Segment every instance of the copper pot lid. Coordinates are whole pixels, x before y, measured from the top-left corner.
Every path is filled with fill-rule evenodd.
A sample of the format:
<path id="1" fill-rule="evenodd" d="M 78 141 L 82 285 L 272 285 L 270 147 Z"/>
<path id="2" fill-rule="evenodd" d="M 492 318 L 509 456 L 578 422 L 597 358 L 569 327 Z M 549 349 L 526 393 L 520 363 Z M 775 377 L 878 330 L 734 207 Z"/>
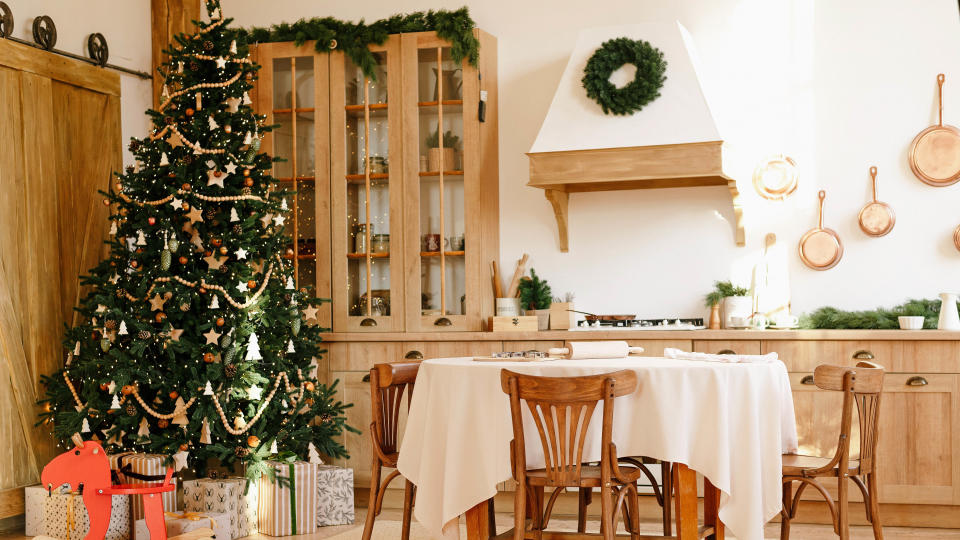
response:
<path id="1" fill-rule="evenodd" d="M 825 190 L 820 190 L 818 194 L 819 202 L 818 226 L 804 234 L 799 243 L 799 254 L 805 265 L 814 270 L 827 270 L 837 265 L 843 254 L 843 246 L 838 235 L 834 230 L 823 227 L 823 207 L 825 196 Z"/>
<path id="2" fill-rule="evenodd" d="M 896 220 L 895 211 L 886 203 L 879 201 L 877 197 L 877 168 L 873 165 L 870 169 L 870 174 L 872 179 L 873 199 L 862 208 L 858 216 L 859 225 L 865 234 L 876 237 L 880 237 L 889 233 L 894 227 Z"/>
<path id="3" fill-rule="evenodd" d="M 940 187 L 949 186 L 960 180 L 960 130 L 953 126 L 943 124 L 943 107 L 942 90 L 945 78 L 942 73 L 937 75 L 939 105 L 939 120 L 937 125 L 930 126 L 918 134 L 912 141 L 909 152 L 909 162 L 911 169 L 917 178 L 929 185 Z"/>

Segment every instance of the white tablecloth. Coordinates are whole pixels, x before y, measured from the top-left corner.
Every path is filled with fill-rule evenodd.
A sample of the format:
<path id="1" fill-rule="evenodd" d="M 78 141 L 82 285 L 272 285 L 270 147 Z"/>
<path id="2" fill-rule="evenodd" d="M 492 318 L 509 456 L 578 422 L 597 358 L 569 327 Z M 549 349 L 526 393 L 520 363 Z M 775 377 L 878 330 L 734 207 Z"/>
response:
<path id="1" fill-rule="evenodd" d="M 721 491 L 720 518 L 739 540 L 761 540 L 763 525 L 781 509 L 781 453 L 796 451 L 797 439 L 788 375 L 783 362 L 736 364 L 640 357 L 620 359 L 531 362 L 474 362 L 470 357 L 423 361 L 419 371 L 400 452 L 398 469 L 417 486 L 415 516 L 434 536 L 458 537 L 458 526 L 445 526 L 475 505 L 495 495 L 497 483 L 511 478 L 509 448 L 512 432 L 508 397 L 501 391 L 500 372 L 504 367 L 522 373 L 546 376 L 577 376 L 629 369 L 638 373 L 639 391 L 616 400 L 612 435 L 621 456 L 642 455 L 685 464 L 706 476 Z M 526 415 L 528 467 L 543 467 L 542 449 L 532 419 Z M 583 459 L 596 462 L 600 458 L 600 407 L 596 409 Z"/>

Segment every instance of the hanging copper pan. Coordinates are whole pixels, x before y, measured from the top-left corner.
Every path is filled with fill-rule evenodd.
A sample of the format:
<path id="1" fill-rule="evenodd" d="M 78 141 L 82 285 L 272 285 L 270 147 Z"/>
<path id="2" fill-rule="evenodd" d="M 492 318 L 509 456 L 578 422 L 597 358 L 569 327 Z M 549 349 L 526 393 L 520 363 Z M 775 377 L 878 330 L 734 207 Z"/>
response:
<path id="1" fill-rule="evenodd" d="M 896 217 L 892 208 L 887 203 L 881 202 L 877 199 L 877 168 L 873 165 L 870 169 L 870 174 L 872 179 L 873 199 L 864 206 L 859 213 L 858 218 L 860 228 L 868 235 L 876 237 L 880 237 L 889 233 L 895 225 Z"/>
<path id="2" fill-rule="evenodd" d="M 953 240 L 956 248 L 960 251 L 960 225 L 958 225 L 955 229 L 953 235 Z"/>
<path id="3" fill-rule="evenodd" d="M 835 266 L 840 260 L 843 254 L 843 245 L 838 235 L 834 230 L 823 227 L 823 207 L 825 196 L 825 190 L 820 190 L 818 194 L 819 200 L 818 226 L 804 234 L 799 243 L 799 254 L 805 265 L 814 270 L 826 270 Z"/>
<path id="4" fill-rule="evenodd" d="M 918 134 L 912 141 L 909 153 L 909 164 L 914 174 L 922 181 L 932 186 L 939 187 L 949 186 L 960 180 L 960 130 L 953 126 L 943 124 L 943 101 L 942 90 L 945 77 L 942 73 L 937 75 L 939 102 L 939 121 L 937 125 L 930 126 Z"/>

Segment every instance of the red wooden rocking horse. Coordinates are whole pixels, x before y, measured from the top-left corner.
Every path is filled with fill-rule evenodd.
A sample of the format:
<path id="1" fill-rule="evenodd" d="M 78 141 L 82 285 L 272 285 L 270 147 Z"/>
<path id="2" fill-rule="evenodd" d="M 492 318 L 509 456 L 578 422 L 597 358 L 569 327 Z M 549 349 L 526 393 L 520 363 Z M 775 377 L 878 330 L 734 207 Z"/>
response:
<path id="1" fill-rule="evenodd" d="M 76 434 L 73 439 L 75 448 L 58 456 L 45 466 L 41 475 L 41 483 L 48 488 L 48 493 L 64 484 L 69 484 L 72 491 L 81 491 L 89 518 L 90 530 L 83 540 L 103 540 L 108 529 L 111 515 L 112 495 L 142 495 L 145 519 L 150 535 L 150 540 L 167 540 L 161 493 L 174 491 L 176 485 L 170 481 L 174 470 L 168 467 L 162 483 L 134 485 L 124 484 L 112 484 L 109 458 L 99 443 L 92 441 L 84 441 Z"/>

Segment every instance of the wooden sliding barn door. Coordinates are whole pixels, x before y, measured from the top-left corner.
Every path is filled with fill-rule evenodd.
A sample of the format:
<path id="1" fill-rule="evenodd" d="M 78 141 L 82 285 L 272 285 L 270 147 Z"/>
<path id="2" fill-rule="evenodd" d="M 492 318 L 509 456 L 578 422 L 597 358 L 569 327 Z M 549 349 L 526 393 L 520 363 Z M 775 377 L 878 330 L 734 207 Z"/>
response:
<path id="1" fill-rule="evenodd" d="M 37 411 L 36 401 L 44 394 L 38 376 L 58 370 L 64 357 L 61 341 L 65 322 L 71 324 L 81 291 L 78 278 L 105 255 L 104 239 L 108 230 L 108 212 L 97 190 L 108 190 L 113 173 L 121 170 L 120 85 L 118 74 L 0 38 L 0 518 L 23 513 L 23 486 L 38 483 L 40 470 L 56 451 L 48 426 L 35 427 Z"/>

